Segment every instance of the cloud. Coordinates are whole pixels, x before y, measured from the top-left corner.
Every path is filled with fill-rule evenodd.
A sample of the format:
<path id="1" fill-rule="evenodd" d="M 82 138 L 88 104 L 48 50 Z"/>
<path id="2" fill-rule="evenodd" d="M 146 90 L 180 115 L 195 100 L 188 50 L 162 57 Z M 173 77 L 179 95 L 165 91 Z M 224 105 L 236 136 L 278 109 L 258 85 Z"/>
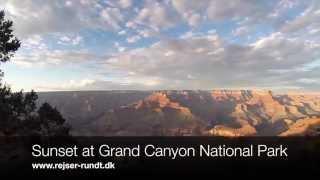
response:
<path id="1" fill-rule="evenodd" d="M 128 37 L 127 40 L 128 43 L 134 43 L 140 40 L 141 38 L 141 36 L 137 35 L 133 35 L 135 36 Z"/>
<path id="2" fill-rule="evenodd" d="M 126 50 L 126 47 L 122 46 L 121 46 L 119 42 L 115 42 L 114 45 L 116 49 L 117 47 L 118 52 L 122 52 Z"/>
<path id="3" fill-rule="evenodd" d="M 97 81 L 90 79 L 83 79 L 81 80 L 70 80 L 66 82 L 64 82 L 57 84 L 45 84 L 37 85 L 36 89 L 40 91 L 55 91 L 72 90 L 79 90 L 79 89 L 87 87 L 95 83 Z"/>
<path id="4" fill-rule="evenodd" d="M 314 32 L 318 29 L 320 28 L 320 20 L 319 22 L 320 16 L 320 10 L 319 12 L 320 6 L 320 2 L 318 1 L 310 1 L 310 3 L 308 4 L 303 12 L 292 20 L 286 22 L 280 27 L 280 31 L 284 32 L 285 33 L 299 33 L 303 34 L 307 33 L 306 30 L 311 29 L 311 35 L 313 34 L 312 31 Z"/>
<path id="5" fill-rule="evenodd" d="M 178 26 L 182 23 L 186 23 L 193 28 L 204 22 L 220 22 L 224 20 L 242 20 L 247 23 L 272 23 L 276 24 L 280 21 L 282 32 L 289 32 L 309 24 L 317 24 L 319 4 L 317 0 L 312 3 L 306 3 L 307 10 L 302 15 L 282 26 L 284 20 L 276 16 L 285 9 L 291 8 L 300 4 L 296 1 L 281 0 L 277 3 L 268 3 L 268 1 L 263 1 L 258 3 L 254 1 L 230 0 L 226 2 L 218 0 L 203 0 L 199 1 L 177 0 L 171 0 L 157 1 L 147 0 L 134 4 L 132 0 L 112 0 L 108 1 L 94 0 L 70 0 L 66 1 L 60 0 L 29 0 L 25 1 L 15 0 L 0 0 L 0 3 L 8 13 L 8 16 L 14 20 L 17 34 L 22 37 L 36 34 L 39 35 L 49 33 L 78 33 L 80 29 L 99 29 L 107 31 L 120 31 L 122 27 L 144 30 L 144 32 L 153 31 L 157 32 Z M 145 37 L 150 37 L 156 33 L 148 33 Z M 272 19 L 270 13 L 274 15 Z"/>
<path id="6" fill-rule="evenodd" d="M 9 17 L 14 20 L 15 24 L 16 33 L 21 37 L 37 34 L 38 35 L 49 33 L 64 32 L 77 32 L 81 29 L 86 28 L 93 29 L 114 30 L 119 28 L 119 24 L 123 19 L 122 15 L 117 7 L 104 7 L 99 0 L 68 0 L 70 1 L 57 0 L 53 1 L 49 0 L 29 0 L 25 1 L 15 0 L 1 0 L 0 3 L 6 11 Z M 129 1 L 120 1 L 123 7 L 129 7 Z"/>
<path id="7" fill-rule="evenodd" d="M 16 25 L 16 30 L 20 37 L 35 34 L 41 35 L 46 33 L 67 32 L 77 33 L 81 29 L 99 29 L 111 31 L 117 31 L 124 26 L 135 29 L 140 28 L 156 31 L 156 32 L 177 26 L 184 22 L 192 27 L 196 27 L 203 22 L 220 22 L 223 20 L 242 20 L 253 23 L 272 23 L 276 24 L 281 20 L 282 32 L 289 32 L 294 31 L 312 24 L 318 26 L 319 12 L 319 2 L 315 0 L 304 4 L 295 0 L 282 0 L 277 3 L 268 3 L 268 1 L 263 1 L 258 3 L 254 1 L 230 0 L 226 1 L 214 0 L 203 0 L 199 1 L 177 0 L 154 1 L 148 0 L 142 1 L 135 5 L 132 0 L 112 0 L 108 1 L 94 0 L 70 0 L 66 1 L 60 0 L 29 0 L 25 1 L 15 0 L 0 0 L 0 3 L 8 13 L 8 16 L 13 19 Z M 301 3 L 307 7 L 304 13 L 295 19 L 283 25 L 284 20 L 278 17 L 280 13 L 285 12 L 285 10 L 296 6 Z"/>
<path id="8" fill-rule="evenodd" d="M 159 84 L 164 88 L 187 89 L 204 89 L 219 88 L 223 87 L 228 88 L 239 87 L 297 87 L 296 78 L 306 76 L 311 72 L 303 72 L 297 73 L 291 70 L 304 66 L 309 63 L 313 62 L 319 55 L 319 47 L 312 46 L 311 44 L 300 39 L 291 39 L 280 33 L 274 33 L 266 37 L 260 39 L 249 45 L 242 45 L 230 44 L 217 35 L 194 37 L 182 39 L 163 40 L 147 48 L 138 49 L 119 54 L 108 59 L 107 64 L 117 70 L 125 72 L 134 72 L 131 78 L 138 77 L 151 77 L 160 79 Z M 288 69 L 288 73 L 278 73 L 284 69 Z"/>
<path id="9" fill-rule="evenodd" d="M 127 8 L 131 7 L 132 3 L 132 0 L 120 0 L 118 1 L 120 6 L 123 8 Z"/>
<path id="10" fill-rule="evenodd" d="M 22 47 L 13 59 L 14 64 L 27 68 L 40 67 L 55 67 L 64 68 L 65 65 L 78 65 L 94 74 L 103 74 L 116 79 L 111 81 L 102 79 L 89 78 L 83 80 L 63 81 L 65 85 L 61 87 L 55 85 L 57 89 L 106 88 L 123 89 L 127 88 L 136 89 L 199 89 L 252 87 L 293 88 L 308 88 L 315 89 L 319 75 L 319 67 L 313 64 L 319 59 L 320 2 L 316 0 L 298 1 L 299 0 L 257 1 L 230 0 L 226 1 L 212 0 L 191 1 L 187 0 L 146 0 L 142 1 L 122 0 L 110 0 L 106 1 L 96 0 L 24 0 L 0 0 L 1 7 L 4 7 L 9 18 L 14 20 L 15 31 L 23 42 Z M 251 37 L 244 42 L 240 42 L 238 37 L 247 35 Z"/>
<path id="11" fill-rule="evenodd" d="M 144 6 L 139 12 L 137 16 L 134 20 L 134 23 L 145 26 L 152 29 L 153 30 L 158 31 L 162 29 L 166 29 L 175 25 L 178 21 L 177 16 L 173 10 L 170 6 L 164 3 L 155 2 L 153 1 L 147 0 L 144 5 Z"/>
<path id="12" fill-rule="evenodd" d="M 268 4 L 261 2 L 262 3 L 257 3 L 254 1 L 230 0 L 227 1 L 213 0 L 190 1 L 186 0 L 172 0 L 171 3 L 172 5 L 184 20 L 191 26 L 195 26 L 203 21 L 208 22 L 208 21 L 218 22 L 224 20 L 243 19 L 248 18 L 251 22 L 262 21 L 266 18 L 268 13 L 272 7 L 268 6 Z"/>
<path id="13" fill-rule="evenodd" d="M 33 50 L 29 52 L 16 54 L 12 60 L 13 63 L 17 65 L 25 68 L 42 67 L 53 66 L 57 66 L 59 65 L 61 67 L 65 65 L 71 65 L 69 64 L 79 65 L 83 63 L 97 62 L 103 58 L 89 52 L 81 50 L 50 50 L 44 49 L 46 50 Z"/>
<path id="14" fill-rule="evenodd" d="M 152 37 L 152 36 L 156 36 L 158 33 L 156 31 L 149 29 L 138 29 L 137 32 L 139 35 L 145 38 Z"/>
<path id="15" fill-rule="evenodd" d="M 133 1 L 131 0 L 110 0 L 103 2 L 106 3 L 108 6 L 113 7 L 124 9 L 126 9 L 132 6 L 133 5 Z"/>
<path id="16" fill-rule="evenodd" d="M 100 13 L 102 20 L 103 24 L 105 24 L 107 28 L 108 27 L 112 27 L 112 29 L 120 29 L 120 24 L 123 20 L 124 18 L 119 9 L 118 8 L 114 8 L 106 7 Z"/>
<path id="17" fill-rule="evenodd" d="M 320 28 L 320 20 L 319 22 L 320 16 L 319 10 L 320 8 L 320 2 L 318 1 L 311 1 L 310 5 L 298 16 L 292 20 L 287 22 L 281 26 L 281 31 L 284 32 L 288 33 L 295 32 L 306 29 L 307 27 Z"/>
<path id="18" fill-rule="evenodd" d="M 82 79 L 81 79 L 79 80 L 71 80 L 54 84 L 54 83 L 47 84 L 45 83 L 40 83 L 34 87 L 38 91 L 69 91 L 88 90 L 139 90 L 143 89 L 148 90 L 154 90 L 154 86 L 157 82 L 149 81 L 142 83 L 124 83 L 105 80 Z"/>
<path id="19" fill-rule="evenodd" d="M 177 0 L 172 0 L 171 3 L 172 5 L 175 9 L 180 15 L 184 20 L 186 22 L 191 26 L 195 26 L 199 24 L 204 18 L 206 15 L 204 13 L 209 4 L 210 1 L 206 0 L 197 1 Z"/>
<path id="20" fill-rule="evenodd" d="M 264 11 L 265 9 L 259 6 L 258 3 L 254 3 L 254 1 L 230 0 L 232 1 L 221 1 L 215 0 L 217 1 L 212 1 L 210 2 L 207 10 L 208 18 L 212 20 L 220 20 L 232 18 L 243 17 L 249 17 L 249 16 L 254 18 Z"/>
<path id="21" fill-rule="evenodd" d="M 195 14 L 191 15 L 188 21 L 189 25 L 195 27 L 201 22 L 201 15 L 199 14 Z"/>
<path id="22" fill-rule="evenodd" d="M 27 50 L 35 49 L 42 50 L 47 49 L 47 45 L 43 42 L 43 38 L 39 35 L 33 35 L 28 38 L 24 39 L 24 41 L 22 43 L 22 48 L 26 49 Z"/>
<path id="23" fill-rule="evenodd" d="M 299 3 L 299 0 L 279 0 L 276 5 L 272 10 L 270 14 L 269 13 L 269 17 L 276 18 L 278 18 L 279 17 L 289 9 L 291 9 L 297 7 L 301 1 Z"/>
<path id="24" fill-rule="evenodd" d="M 122 30 L 118 32 L 118 35 L 125 35 L 127 32 L 124 30 Z"/>
<path id="25" fill-rule="evenodd" d="M 232 34 L 235 36 L 242 36 L 248 34 L 249 30 L 250 29 L 246 26 L 242 26 L 240 27 L 239 27 L 236 29 L 232 31 Z"/>
<path id="26" fill-rule="evenodd" d="M 83 41 L 83 37 L 78 35 L 74 36 L 68 36 L 64 35 L 62 36 L 61 36 L 58 42 L 58 44 L 69 45 L 74 45 L 74 46 L 78 45 Z"/>
<path id="27" fill-rule="evenodd" d="M 302 83 L 307 84 L 320 84 L 320 83 L 319 79 L 304 78 L 301 78 L 296 81 Z"/>

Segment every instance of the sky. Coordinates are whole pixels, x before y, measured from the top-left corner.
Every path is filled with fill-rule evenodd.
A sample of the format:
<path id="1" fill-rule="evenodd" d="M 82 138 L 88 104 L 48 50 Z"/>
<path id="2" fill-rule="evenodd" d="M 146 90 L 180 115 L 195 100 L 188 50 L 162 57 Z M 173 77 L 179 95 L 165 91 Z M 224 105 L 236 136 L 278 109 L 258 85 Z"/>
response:
<path id="1" fill-rule="evenodd" d="M 320 0 L 314 0 L 200 0 L 89 0 L 0 0 L 0 8 L 5 10 L 7 18 L 14 21 L 14 32 L 22 42 L 22 46 L 11 61 L 0 65 L 5 74 L 4 81 L 16 91 L 20 89 L 42 91 L 97 90 L 127 90 L 198 89 L 202 90 L 215 89 L 267 89 L 278 91 L 302 90 L 307 91 L 320 91 Z"/>

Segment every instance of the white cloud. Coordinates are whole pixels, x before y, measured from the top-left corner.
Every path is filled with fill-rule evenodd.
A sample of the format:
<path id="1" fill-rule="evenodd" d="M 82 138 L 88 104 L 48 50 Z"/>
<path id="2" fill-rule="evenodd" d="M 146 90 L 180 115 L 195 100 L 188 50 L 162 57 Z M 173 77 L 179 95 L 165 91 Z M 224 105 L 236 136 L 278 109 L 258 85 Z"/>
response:
<path id="1" fill-rule="evenodd" d="M 77 45 L 81 43 L 80 42 L 84 39 L 80 36 L 76 36 L 73 40 L 72 43 L 73 45 Z"/>
<path id="2" fill-rule="evenodd" d="M 133 5 L 133 1 L 131 0 L 107 0 L 109 1 L 104 1 L 104 3 L 105 3 L 110 7 L 125 9 L 126 9 L 132 6 Z"/>
<path id="3" fill-rule="evenodd" d="M 316 34 L 320 32 L 320 28 L 318 29 L 313 29 L 309 30 L 309 33 L 312 34 Z"/>
<path id="4" fill-rule="evenodd" d="M 312 62 L 317 57 L 320 47 L 314 47 L 300 39 L 291 39 L 286 37 L 280 33 L 274 33 L 255 42 L 250 45 L 240 45 L 230 44 L 223 40 L 218 36 L 213 37 L 209 36 L 202 36 L 195 38 L 190 38 L 175 40 L 164 40 L 157 43 L 148 48 L 129 51 L 114 56 L 107 60 L 107 64 L 116 70 L 126 72 L 136 72 L 130 76 L 133 80 L 136 77 L 156 77 L 162 80 L 156 85 L 163 88 L 186 89 L 196 89 L 227 88 L 256 87 L 299 87 L 296 83 L 296 78 L 309 75 L 315 71 L 300 72 L 298 73 L 293 71 L 279 74 L 276 70 L 298 68 Z M 190 78 L 191 76 L 196 78 Z"/>
<path id="5" fill-rule="evenodd" d="M 154 30 L 155 31 L 159 31 L 159 30 L 168 28 L 174 26 L 177 22 L 177 17 L 172 10 L 171 7 L 164 3 L 155 2 L 153 1 L 147 0 L 144 6 L 139 12 L 137 16 L 134 20 L 135 23 L 143 25 L 148 27 Z"/>
<path id="6" fill-rule="evenodd" d="M 83 37 L 79 35 L 74 36 L 70 36 L 64 35 L 62 36 L 61 36 L 58 42 L 58 44 L 69 45 L 74 45 L 74 46 L 78 45 L 83 41 Z"/>
<path id="7" fill-rule="evenodd" d="M 84 79 L 79 82 L 75 81 L 76 80 L 71 80 L 67 83 L 66 84 L 62 84 L 62 88 L 67 89 L 73 89 L 78 88 L 85 87 L 94 83 L 95 81 L 96 80 L 88 79 Z"/>
<path id="8" fill-rule="evenodd" d="M 199 14 L 194 14 L 189 17 L 189 22 L 188 20 L 189 25 L 194 27 L 198 25 L 201 21 L 201 15 Z"/>
<path id="9" fill-rule="evenodd" d="M 181 40 L 182 39 L 190 38 L 195 35 L 195 33 L 191 31 L 189 31 L 185 33 L 180 36 Z"/>
<path id="10" fill-rule="evenodd" d="M 128 21 L 125 26 L 128 28 L 135 29 L 137 28 L 137 24 L 136 23 L 132 21 Z"/>
<path id="11" fill-rule="evenodd" d="M 208 18 L 212 20 L 219 20 L 236 18 L 241 17 L 246 17 L 257 18 L 265 9 L 261 8 L 258 4 L 253 1 L 232 0 L 228 1 L 224 1 L 214 0 L 215 1 L 210 1 L 207 11 Z"/>
<path id="12" fill-rule="evenodd" d="M 208 31 L 208 34 L 216 34 L 217 30 L 216 32 L 216 29 L 212 29 Z"/>
<path id="13" fill-rule="evenodd" d="M 122 52 L 126 50 L 126 47 L 122 46 L 121 46 L 119 42 L 115 42 L 114 45 L 116 47 L 118 51 L 118 52 Z"/>
<path id="14" fill-rule="evenodd" d="M 307 84 L 319 84 L 320 82 L 320 80 L 316 79 L 306 78 L 301 78 L 296 81 Z"/>
<path id="15" fill-rule="evenodd" d="M 123 16 L 118 8 L 114 8 L 106 7 L 100 12 L 101 18 L 102 16 L 102 21 L 108 26 L 112 27 L 114 29 L 118 29 L 120 28 L 120 24 L 123 20 L 124 17 Z"/>
<path id="16" fill-rule="evenodd" d="M 279 17 L 289 9 L 293 8 L 297 6 L 298 6 L 299 2 L 299 0 L 279 0 L 275 7 L 274 8 L 269 15 L 269 17 L 273 18 L 277 18 Z"/>
<path id="17" fill-rule="evenodd" d="M 34 0 L 23 1 L 19 0 L 1 0 L 0 3 L 8 13 L 9 17 L 15 20 L 17 32 L 20 36 L 27 36 L 31 34 L 38 34 L 62 32 L 75 33 L 84 28 L 108 30 L 115 31 L 124 26 L 134 29 L 141 26 L 145 29 L 151 29 L 154 31 L 159 31 L 176 26 L 184 22 L 193 27 L 197 27 L 200 23 L 209 21 L 218 22 L 222 20 L 232 20 L 236 19 L 251 22 L 271 23 L 270 13 L 276 14 L 281 12 L 273 12 L 273 10 L 280 10 L 294 7 L 301 2 L 294 0 L 282 0 L 272 6 L 266 1 L 261 2 L 236 0 L 221 1 L 219 0 L 203 0 L 199 1 L 179 0 L 154 1 L 150 0 L 141 1 L 141 7 L 136 7 L 132 0 L 112 0 L 108 1 L 92 0 L 70 0 L 66 1 L 60 0 L 51 1 L 47 0 L 44 1 Z M 307 6 L 306 12 L 299 17 L 283 26 L 282 29 L 285 32 L 294 31 L 309 24 L 319 24 L 317 20 L 319 15 L 319 1 L 311 1 L 311 3 L 305 3 Z M 274 18 L 273 21 L 279 21 Z"/>
<path id="18" fill-rule="evenodd" d="M 47 0 L 43 1 L 35 0 L 22 1 L 18 0 L 2 0 L 0 2 L 7 11 L 9 16 L 15 20 L 17 32 L 20 36 L 27 36 L 31 34 L 38 34 L 62 32 L 75 33 L 84 28 L 116 31 L 125 26 L 133 29 L 142 28 L 146 30 L 150 29 L 157 32 L 176 26 L 184 22 L 188 24 L 192 27 L 196 27 L 203 22 L 213 21 L 218 23 L 222 20 L 246 19 L 246 22 L 270 22 L 269 16 L 273 9 L 290 8 L 295 7 L 298 1 L 284 0 L 279 1 L 277 6 L 271 6 L 265 2 L 257 3 L 254 1 L 230 0 L 226 1 L 214 0 L 191 1 L 187 0 L 172 0 L 158 1 L 146 0 L 140 3 L 141 7 L 132 6 L 134 5 L 132 0 L 112 0 L 108 1 L 92 0 L 70 0 L 66 1 L 60 0 L 51 1 Z M 307 18 L 300 17 L 282 27 L 283 31 L 291 31 L 307 24 L 317 24 L 317 19 L 319 7 L 319 3 L 315 0 L 314 3 L 309 3 L 311 9 L 310 13 L 306 12 L 303 16 L 307 16 Z"/>
<path id="19" fill-rule="evenodd" d="M 72 1 L 69 1 L 69 0 L 65 2 L 65 6 L 69 7 L 72 6 Z"/>
<path id="20" fill-rule="evenodd" d="M 72 64 L 76 65 L 80 65 L 82 63 L 94 62 L 101 59 L 101 57 L 97 56 L 86 51 L 76 50 L 73 51 L 69 50 L 50 50 L 50 51 L 46 49 L 42 50 L 40 50 L 34 49 L 27 53 L 18 53 L 13 57 L 12 62 L 17 65 L 23 67 L 27 68 L 36 67 L 55 66 L 60 65 L 60 66 Z"/>
<path id="21" fill-rule="evenodd" d="M 191 14 L 193 13 L 202 11 L 208 7 L 208 3 L 210 3 L 210 0 L 193 1 L 183 0 L 173 0 L 171 1 L 173 6 L 182 16 L 186 16 L 186 13 Z"/>
<path id="22" fill-rule="evenodd" d="M 137 32 L 139 35 L 145 38 L 151 37 L 157 35 L 158 33 L 150 29 L 138 29 Z"/>
<path id="23" fill-rule="evenodd" d="M 240 27 L 239 27 L 236 29 L 232 31 L 232 34 L 235 36 L 241 36 L 245 35 L 249 33 L 249 28 L 246 26 L 242 26 Z"/>
<path id="24" fill-rule="evenodd" d="M 58 84 L 50 83 L 52 84 L 42 83 L 38 84 L 40 85 L 36 85 L 36 89 L 39 91 L 56 91 L 73 90 L 77 90 L 88 87 L 89 86 L 95 83 L 97 81 L 90 79 L 83 79 L 81 80 L 70 80 L 66 82 L 61 82 Z"/>
<path id="25" fill-rule="evenodd" d="M 28 50 L 35 49 L 42 50 L 47 49 L 47 45 L 43 42 L 43 38 L 39 35 L 35 35 L 31 36 L 25 39 L 23 39 L 22 46 L 24 48 Z"/>
<path id="26" fill-rule="evenodd" d="M 62 36 L 60 39 L 60 41 L 65 42 L 70 42 L 72 40 L 67 36 Z"/>
<path id="27" fill-rule="evenodd" d="M 287 22 L 281 27 L 281 31 L 286 33 L 295 32 L 306 29 L 306 28 L 311 26 L 319 28 L 320 27 L 320 23 L 319 18 L 320 20 L 320 15 L 316 13 L 318 12 L 320 7 L 320 2 L 318 1 L 313 1 L 310 4 L 301 14 L 291 21 Z"/>
<path id="28" fill-rule="evenodd" d="M 83 79 L 64 81 L 58 83 L 54 83 L 50 82 L 50 84 L 46 83 L 39 83 L 35 86 L 35 90 L 38 91 L 67 91 L 88 90 L 139 90 L 144 89 L 149 90 L 153 90 L 158 88 L 157 85 L 159 84 L 159 80 L 155 78 L 145 78 L 132 80 L 128 79 L 121 80 L 121 82 L 117 81 L 103 80 L 93 79 L 87 78 L 89 79 Z"/>
<path id="29" fill-rule="evenodd" d="M 190 26 L 194 26 L 198 25 L 201 21 L 201 20 L 205 19 L 206 13 L 205 15 L 206 8 L 207 8 L 210 1 L 206 0 L 197 1 L 179 0 L 173 0 L 171 1 L 172 5 L 175 9 L 180 15 L 184 21 L 188 23 Z"/>
<path id="30" fill-rule="evenodd" d="M 126 86 L 118 82 L 107 82 L 99 79 L 86 85 L 96 88 L 115 86 L 121 88 L 206 88 L 232 86 L 237 87 L 270 87 L 274 86 L 283 87 L 296 87 L 306 85 L 311 86 L 315 78 L 320 75 L 315 69 L 300 70 L 304 65 L 310 63 L 319 58 L 320 40 L 318 36 L 320 27 L 320 1 L 281 0 L 276 2 L 262 1 L 258 3 L 254 1 L 232 0 L 225 1 L 211 0 L 192 1 L 188 0 L 172 0 L 154 1 L 148 0 L 137 2 L 130 0 L 110 0 L 106 1 L 94 0 L 57 0 L 53 1 L 33 0 L 0 0 L 1 7 L 5 8 L 9 18 L 13 19 L 15 24 L 15 31 L 22 40 L 23 50 L 18 52 L 12 61 L 18 66 L 29 68 L 33 66 L 47 66 L 56 65 L 93 63 L 96 67 L 102 64 L 107 68 L 112 76 L 117 76 Z M 83 38 L 92 36 L 81 36 L 84 29 L 90 33 L 93 29 L 96 36 L 98 32 L 113 31 L 118 34 L 116 42 L 111 42 L 109 48 L 113 48 L 117 51 L 110 50 L 112 57 L 105 62 L 101 62 L 104 58 L 85 50 L 55 50 L 51 45 L 52 37 L 57 38 L 58 44 L 69 45 L 76 45 L 72 49 L 83 48 L 86 44 Z M 252 35 L 251 44 L 232 44 L 232 37 L 223 38 L 217 35 L 228 31 L 218 25 L 227 21 L 237 26 L 232 32 L 232 36 Z M 130 43 L 137 43 L 133 46 L 139 46 L 139 39 L 150 38 L 160 41 L 149 47 L 130 50 L 123 44 Z M 293 17 L 294 13 L 286 14 L 290 8 L 294 8 L 299 5 L 298 10 L 305 8 L 300 15 Z M 207 30 L 201 24 L 217 24 L 217 29 Z M 180 30 L 184 29 L 185 25 L 189 26 L 182 35 Z M 77 80 L 73 84 L 82 84 L 82 80 Z M 270 31 L 277 31 L 266 35 Z"/>
<path id="31" fill-rule="evenodd" d="M 295 7 L 298 3 L 299 0 L 280 0 L 278 4 L 279 4 L 279 6 L 286 8 L 291 8 Z"/>
<path id="32" fill-rule="evenodd" d="M 52 1 L 48 0 L 30 0 L 26 1 L 14 0 L 1 0 L 2 7 L 6 10 L 8 17 L 14 20 L 17 34 L 21 37 L 37 34 L 39 35 L 49 33 L 74 33 L 84 28 L 97 29 L 110 30 L 112 31 L 118 28 L 122 22 L 122 14 L 118 8 L 113 8 L 109 7 L 103 8 L 100 0 L 89 0 L 91 1 L 83 0 L 80 1 L 76 0 L 71 0 L 67 1 L 59 0 Z M 121 1 L 123 5 L 128 5 L 125 1 Z"/>
<path id="33" fill-rule="evenodd" d="M 173 51 L 167 51 L 167 53 L 166 51 L 164 55 L 168 57 L 169 56 L 171 56 L 175 54 L 175 52 Z"/>
<path id="34" fill-rule="evenodd" d="M 118 35 L 125 35 L 127 32 L 124 30 L 122 30 L 118 32 Z"/>
<path id="35" fill-rule="evenodd" d="M 198 24 L 202 21 L 219 21 L 227 19 L 242 18 L 246 18 L 250 17 L 250 20 L 253 21 L 261 20 L 267 17 L 268 12 L 270 11 L 270 7 L 268 7 L 264 4 L 257 3 L 254 1 L 230 0 L 226 1 L 214 0 L 188 1 L 189 0 L 171 0 L 172 5 L 180 15 L 190 26 L 194 26 Z"/>
<path id="36" fill-rule="evenodd" d="M 132 0 L 119 0 L 119 4 L 121 8 L 127 8 L 131 7 L 132 3 L 133 3 Z"/>
<path id="37" fill-rule="evenodd" d="M 128 43 L 134 43 L 140 40 L 141 38 L 141 36 L 137 35 L 133 35 L 135 36 L 128 37 L 127 40 Z"/>

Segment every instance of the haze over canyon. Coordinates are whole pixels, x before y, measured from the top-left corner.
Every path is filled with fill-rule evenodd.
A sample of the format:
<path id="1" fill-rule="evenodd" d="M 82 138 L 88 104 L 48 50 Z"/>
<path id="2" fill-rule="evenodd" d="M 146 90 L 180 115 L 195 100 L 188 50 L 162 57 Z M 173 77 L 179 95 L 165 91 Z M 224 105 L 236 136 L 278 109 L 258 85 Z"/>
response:
<path id="1" fill-rule="evenodd" d="M 320 129 L 320 93 L 290 93 L 276 94 L 271 91 L 259 90 L 214 90 L 210 91 L 176 90 L 166 91 L 96 91 L 62 92 L 47 92 L 39 93 L 39 102 L 43 102 L 47 101 L 57 107 L 72 127 L 72 134 L 84 136 L 232 136 L 286 136 L 319 135 Z"/>

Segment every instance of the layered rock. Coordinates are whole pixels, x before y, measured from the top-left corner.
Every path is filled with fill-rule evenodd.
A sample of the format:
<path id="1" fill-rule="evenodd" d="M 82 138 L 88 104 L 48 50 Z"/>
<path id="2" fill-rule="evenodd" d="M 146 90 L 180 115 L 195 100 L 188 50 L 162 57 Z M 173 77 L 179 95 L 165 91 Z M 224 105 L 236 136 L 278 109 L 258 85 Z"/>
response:
<path id="1" fill-rule="evenodd" d="M 258 90 L 228 90 L 196 91 L 185 90 L 181 91 L 126 92 L 90 93 L 86 96 L 80 93 L 74 93 L 78 97 L 63 95 L 63 99 L 52 96 L 54 103 L 52 104 L 57 104 L 57 108 L 67 113 L 66 118 L 70 117 L 69 121 L 74 128 L 79 132 L 78 135 L 98 135 L 202 135 L 225 136 L 267 136 L 299 134 L 290 132 L 303 132 L 299 130 L 291 130 L 303 123 L 303 127 L 309 127 L 308 123 L 313 125 L 314 119 L 320 118 L 320 93 L 298 93 L 276 94 L 270 91 Z M 81 124 L 74 125 L 71 123 L 78 123 L 77 118 L 79 114 L 82 119 Z M 85 119 L 87 115 L 91 115 L 89 119 Z M 84 130 L 80 132 L 78 127 L 80 127 Z"/>
<path id="2" fill-rule="evenodd" d="M 215 90 L 210 92 L 210 96 L 208 96 L 208 92 L 198 91 L 184 91 L 183 93 L 175 92 L 177 93 L 170 92 L 170 97 L 177 100 L 189 108 L 193 113 L 213 127 L 208 133 L 212 135 L 231 136 L 242 136 L 255 135 L 272 136 L 277 135 L 289 129 L 291 124 L 302 118 L 320 115 L 319 107 L 320 101 L 318 94 L 296 94 L 274 95 L 271 91 L 255 90 Z"/>
<path id="3" fill-rule="evenodd" d="M 310 136 L 316 135 L 320 135 L 320 118 L 304 118 L 306 119 L 301 119 L 290 125 L 288 129 L 284 132 L 281 133 L 280 136 L 297 136 L 312 135 Z"/>
<path id="4" fill-rule="evenodd" d="M 197 129 L 203 127 L 202 123 L 192 114 L 190 110 L 186 107 L 181 106 L 178 102 L 173 102 L 168 98 L 166 93 L 156 92 L 144 99 L 132 104 L 118 108 L 112 110 L 104 116 L 109 127 L 105 130 L 107 134 L 109 133 L 119 135 L 188 135 L 193 135 L 202 132 Z"/>

